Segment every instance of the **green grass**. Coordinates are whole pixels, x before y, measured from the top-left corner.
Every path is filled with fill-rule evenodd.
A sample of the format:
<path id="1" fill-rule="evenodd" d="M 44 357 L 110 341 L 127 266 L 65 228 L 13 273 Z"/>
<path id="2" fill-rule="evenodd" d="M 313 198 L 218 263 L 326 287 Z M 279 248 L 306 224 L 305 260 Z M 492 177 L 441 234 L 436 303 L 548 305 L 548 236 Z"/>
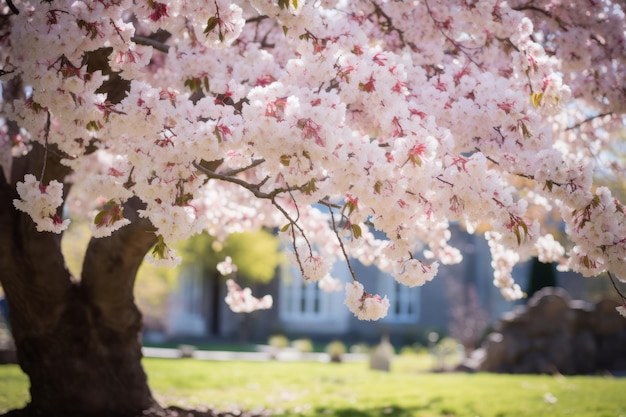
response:
<path id="1" fill-rule="evenodd" d="M 17 365 L 0 365 L 0 413 L 9 409 L 24 407 L 30 398 L 28 390 L 28 380 L 26 376 Z"/>
<path id="2" fill-rule="evenodd" d="M 175 405 L 190 408 L 216 408 L 222 410 L 266 408 L 281 416 L 394 417 L 536 417 L 540 416 L 605 417 L 626 417 L 626 379 L 607 377 L 561 377 L 526 375 L 460 374 L 432 374 L 423 372 L 424 363 L 412 358 L 403 358 L 393 362 L 392 373 L 371 372 L 366 363 L 327 364 L 274 362 L 256 363 L 232 362 L 207 362 L 190 359 L 172 360 L 147 358 L 144 362 L 154 394 L 162 404 Z M 27 381 L 16 366 L 1 366 L 0 371 L 0 410 L 23 406 L 27 400 Z"/>

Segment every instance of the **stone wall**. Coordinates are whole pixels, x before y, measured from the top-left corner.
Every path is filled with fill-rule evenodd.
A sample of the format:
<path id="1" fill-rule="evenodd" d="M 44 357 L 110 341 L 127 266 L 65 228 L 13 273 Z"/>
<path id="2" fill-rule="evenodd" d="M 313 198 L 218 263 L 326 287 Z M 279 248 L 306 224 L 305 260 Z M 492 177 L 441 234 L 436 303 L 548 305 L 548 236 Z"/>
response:
<path id="1" fill-rule="evenodd" d="M 619 304 L 612 300 L 604 300 L 594 304 L 578 300 L 571 300 L 567 292 L 560 288 L 544 288 L 533 296 L 526 306 L 521 306 L 503 316 L 497 324 L 494 332 L 489 334 L 483 346 L 472 355 L 465 364 L 466 368 L 477 371 L 507 373 L 591 374 L 603 372 L 626 372 L 626 319 L 619 315 L 615 309 Z"/>

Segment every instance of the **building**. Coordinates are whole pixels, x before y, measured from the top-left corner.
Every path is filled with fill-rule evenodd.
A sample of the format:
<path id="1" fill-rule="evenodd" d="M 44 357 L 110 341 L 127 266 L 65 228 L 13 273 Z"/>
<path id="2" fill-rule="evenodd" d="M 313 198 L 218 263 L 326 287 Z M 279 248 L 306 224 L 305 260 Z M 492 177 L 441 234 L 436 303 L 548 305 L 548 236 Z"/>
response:
<path id="1" fill-rule="evenodd" d="M 351 265 L 368 292 L 389 296 L 391 305 L 387 317 L 376 322 L 366 322 L 356 319 L 343 303 L 344 291 L 329 293 L 320 290 L 316 284 L 304 284 L 298 268 L 290 265 L 281 266 L 274 279 L 267 285 L 249 284 L 256 296 L 271 294 L 274 299 L 274 309 L 247 314 L 232 313 L 224 301 L 226 286 L 208 282 L 199 269 L 189 268 L 179 278 L 179 289 L 171 295 L 166 327 L 166 338 L 207 338 L 225 340 L 265 342 L 271 334 L 284 334 L 291 338 L 304 337 L 322 341 L 338 338 L 356 342 L 370 342 L 378 340 L 383 332 L 388 333 L 396 344 L 408 344 L 424 341 L 424 336 L 429 330 L 446 331 L 451 319 L 451 304 L 465 302 L 461 299 L 453 300 L 448 289 L 451 285 L 461 285 L 463 290 L 473 287 L 480 301 L 480 308 L 494 321 L 503 313 L 510 310 L 516 303 L 506 301 L 492 283 L 491 259 L 487 243 L 481 236 L 468 234 L 460 230 L 453 230 L 452 242 L 465 256 L 459 265 L 440 265 L 438 277 L 421 287 L 407 288 L 374 267 L 366 267 L 356 261 Z M 348 282 L 352 279 L 346 265 L 338 262 L 333 271 L 332 276 Z M 523 289 L 530 265 L 519 265 L 513 273 Z M 567 279 L 566 284 L 578 281 Z"/>

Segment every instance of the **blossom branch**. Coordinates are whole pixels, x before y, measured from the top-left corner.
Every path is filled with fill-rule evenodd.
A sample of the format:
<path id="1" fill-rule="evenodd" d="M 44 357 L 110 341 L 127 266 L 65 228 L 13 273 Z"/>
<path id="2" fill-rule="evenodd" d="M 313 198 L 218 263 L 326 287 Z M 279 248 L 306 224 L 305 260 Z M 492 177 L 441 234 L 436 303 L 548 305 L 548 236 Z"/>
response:
<path id="1" fill-rule="evenodd" d="M 436 27 L 442 35 L 448 41 L 456 48 L 462 53 L 474 64 L 480 69 L 484 69 L 483 68 L 482 64 L 476 61 L 467 51 L 465 46 L 450 37 L 442 28 L 444 23 L 436 19 L 433 14 L 428 1 L 425 1 L 424 3 L 427 9 L 429 15 Z M 474 49 L 479 49 L 478 47 Z"/>
<path id="2" fill-rule="evenodd" d="M 265 162 L 265 159 L 260 158 L 262 159 L 253 160 L 250 165 L 241 168 L 235 169 L 230 170 L 222 173 L 222 175 L 231 176 L 232 176 L 245 171 L 253 168 Z M 265 180 L 260 184 L 262 184 L 267 180 Z"/>
<path id="3" fill-rule="evenodd" d="M 288 221 L 291 227 L 292 241 L 297 261 L 302 272 L 305 271 L 296 248 L 296 240 L 295 229 L 297 229 L 306 242 L 310 252 L 312 255 L 312 247 L 304 231 L 298 223 L 300 215 L 299 209 L 296 201 L 292 194 L 292 190 L 297 190 L 303 187 L 296 187 L 278 188 L 268 193 L 263 192 L 259 189 L 267 181 L 269 177 L 267 177 L 258 184 L 251 184 L 244 180 L 231 176 L 233 173 L 238 173 L 259 165 L 266 161 L 262 159 L 254 160 L 249 166 L 242 169 L 228 171 L 231 175 L 222 173 L 217 173 L 199 164 L 194 162 L 193 166 L 202 172 L 210 178 L 216 179 L 236 184 L 244 188 L 253 193 L 255 197 L 270 200 L 275 207 L 279 210 Z M 283 193 L 289 193 L 294 203 L 296 210 L 296 218 L 294 219 L 276 200 L 277 196 Z"/>
<path id="4" fill-rule="evenodd" d="M 395 26 L 390 16 L 383 11 L 380 5 L 379 5 L 374 1 L 371 2 L 374 7 L 374 11 L 372 14 L 376 16 L 379 20 L 378 24 L 385 33 L 396 32 L 400 41 L 403 46 L 407 44 L 404 38 L 404 32 L 396 27 Z M 415 45 L 409 44 L 412 49 L 415 49 Z"/>
<path id="5" fill-rule="evenodd" d="M 353 281 L 358 281 L 347 253 L 342 240 L 338 233 L 337 228 L 336 222 L 334 217 L 333 208 L 330 204 L 326 204 L 322 200 L 320 203 L 325 205 L 328 207 L 331 218 L 332 226 L 333 231 L 336 236 L 343 254 L 345 260 L 347 265 Z"/>
<path id="6" fill-rule="evenodd" d="M 553 14 L 546 10 L 540 8 L 529 3 L 529 4 L 524 5 L 517 7 L 512 7 L 513 10 L 525 12 L 525 11 L 538 13 L 546 17 L 555 21 L 563 31 L 568 31 L 567 25 L 559 17 L 555 17 Z"/>
<path id="7" fill-rule="evenodd" d="M 252 192 L 255 197 L 259 198 L 272 200 L 279 194 L 287 191 L 286 189 L 278 188 L 269 193 L 266 193 L 260 190 L 260 187 L 267 181 L 265 180 L 258 184 L 252 184 L 239 178 L 226 174 L 217 173 L 195 162 L 192 165 L 210 178 L 216 179 L 237 184 L 251 192 Z M 259 164 L 263 162 L 258 162 L 255 166 Z"/>
<path id="8" fill-rule="evenodd" d="M 42 167 L 40 178 L 42 182 L 44 176 L 47 163 L 48 153 L 48 144 L 49 134 L 51 125 L 51 121 L 50 110 L 47 111 L 46 121 L 44 129 L 44 151 Z"/>
<path id="9" fill-rule="evenodd" d="M 13 3 L 11 0 L 7 0 L 6 2 L 8 7 L 15 15 L 19 15 L 20 11 L 19 10 Z"/>
<path id="10" fill-rule="evenodd" d="M 138 35 L 134 35 L 136 36 L 131 37 L 131 42 L 132 41 L 138 44 L 146 46 L 150 46 L 159 51 L 166 53 L 168 53 L 170 46 L 155 39 L 149 37 Z"/>
<path id="11" fill-rule="evenodd" d="M 610 271 L 607 271 L 609 277 L 613 287 L 619 296 L 621 297 L 622 301 L 626 303 L 626 297 L 619 289 L 616 284 L 615 279 L 613 275 Z"/>
<path id="12" fill-rule="evenodd" d="M 289 222 L 289 224 L 291 231 L 292 244 L 297 263 L 304 278 L 306 276 L 304 267 L 299 253 L 297 249 L 296 240 L 296 228 L 300 233 L 300 234 L 305 241 L 309 250 L 309 256 L 312 257 L 313 255 L 313 250 L 311 245 L 304 231 L 298 223 L 297 223 L 300 217 L 300 213 L 298 205 L 295 199 L 292 194 L 290 188 L 288 191 L 291 198 L 294 204 L 296 211 L 296 219 L 294 220 L 286 210 L 277 202 L 275 198 L 271 199 L 272 203 L 283 215 Z"/>
<path id="13" fill-rule="evenodd" d="M 607 116 L 613 115 L 613 112 L 604 112 L 606 113 L 601 113 L 597 115 L 593 116 L 591 116 L 573 125 L 566 128 L 565 130 L 568 131 L 576 129 L 587 123 L 592 122 L 593 120 Z"/>
<path id="14" fill-rule="evenodd" d="M 517 176 L 531 180 L 536 181 L 536 179 L 534 175 L 516 172 L 512 172 L 511 174 Z M 501 164 L 496 160 L 492 157 L 483 153 L 479 148 L 475 148 L 476 151 L 482 153 L 488 161 L 492 162 L 494 165 L 501 166 Z M 564 184 L 548 180 L 549 184 L 547 184 L 549 188 L 550 188 L 555 185 L 560 187 L 564 186 L 562 185 Z"/>

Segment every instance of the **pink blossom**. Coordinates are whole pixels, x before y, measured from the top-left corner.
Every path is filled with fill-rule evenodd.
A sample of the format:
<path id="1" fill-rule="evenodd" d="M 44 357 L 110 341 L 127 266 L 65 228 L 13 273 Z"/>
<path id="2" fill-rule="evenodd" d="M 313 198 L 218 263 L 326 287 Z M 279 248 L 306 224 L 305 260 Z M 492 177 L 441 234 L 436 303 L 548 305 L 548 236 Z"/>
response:
<path id="1" fill-rule="evenodd" d="M 249 287 L 243 289 L 230 278 L 226 283 L 228 291 L 225 301 L 233 312 L 240 313 L 240 312 L 249 313 L 258 310 L 268 309 L 272 307 L 273 301 L 271 296 L 267 295 L 259 299 L 253 296 Z"/>

